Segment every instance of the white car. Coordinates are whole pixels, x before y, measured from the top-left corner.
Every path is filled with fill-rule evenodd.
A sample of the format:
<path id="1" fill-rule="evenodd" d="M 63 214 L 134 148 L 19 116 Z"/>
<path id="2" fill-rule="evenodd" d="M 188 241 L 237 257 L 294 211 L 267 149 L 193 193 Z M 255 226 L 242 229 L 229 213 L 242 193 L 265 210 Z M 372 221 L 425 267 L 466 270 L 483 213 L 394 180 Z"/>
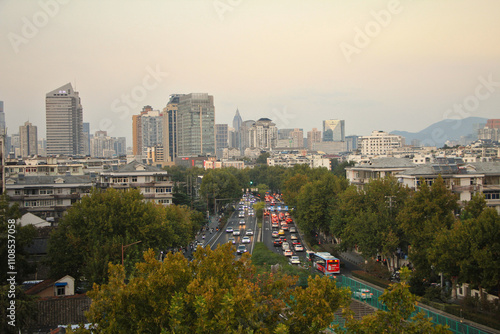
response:
<path id="1" fill-rule="evenodd" d="M 242 238 L 241 242 L 244 243 L 250 243 L 251 241 L 250 237 L 246 236 Z"/>
<path id="2" fill-rule="evenodd" d="M 294 264 L 300 264 L 300 260 L 299 256 L 291 256 L 290 261 L 289 259 L 289 263 L 293 265 Z"/>
<path id="3" fill-rule="evenodd" d="M 292 240 L 296 240 L 299 238 L 296 236 L 297 235 L 292 233 L 290 236 L 290 239 Z"/>
<path id="4" fill-rule="evenodd" d="M 354 296 L 362 300 L 371 300 L 373 295 L 369 289 L 359 289 L 354 292 Z"/>
<path id="5" fill-rule="evenodd" d="M 303 251 L 304 249 L 302 245 L 298 244 L 296 245 L 295 246 L 295 250 L 296 252 Z"/>
<path id="6" fill-rule="evenodd" d="M 231 238 L 233 237 L 229 238 L 228 239 L 228 243 L 236 244 L 234 243 L 236 243 L 235 238 Z"/>
<path id="7" fill-rule="evenodd" d="M 245 234 L 248 236 L 253 236 L 254 235 L 253 231 L 249 229 L 248 231 L 247 229 Z"/>
<path id="8" fill-rule="evenodd" d="M 233 233 L 233 228 L 232 227 L 228 227 L 226 230 L 227 233 Z"/>
<path id="9" fill-rule="evenodd" d="M 233 236 L 239 236 L 240 235 L 240 231 L 238 230 L 234 230 L 233 232 Z"/>

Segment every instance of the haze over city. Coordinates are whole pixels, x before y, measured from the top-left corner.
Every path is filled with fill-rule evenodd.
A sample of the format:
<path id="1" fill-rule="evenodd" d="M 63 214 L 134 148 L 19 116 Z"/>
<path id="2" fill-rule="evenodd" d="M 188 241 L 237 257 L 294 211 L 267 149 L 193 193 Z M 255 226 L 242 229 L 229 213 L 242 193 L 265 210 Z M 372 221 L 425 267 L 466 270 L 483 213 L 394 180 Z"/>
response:
<path id="1" fill-rule="evenodd" d="M 269 117 L 280 128 L 320 128 L 324 119 L 345 119 L 347 134 L 367 135 L 373 130 L 397 130 L 417 131 L 445 118 L 463 118 L 469 116 L 498 118 L 500 101 L 500 46 L 498 42 L 500 2 L 492 0 L 468 1 L 276 1 L 116 1 L 23 1 L 5 0 L 0 2 L 1 60 L 0 100 L 4 101 L 7 126 L 11 134 L 27 120 L 38 126 L 40 138 L 45 137 L 45 94 L 70 81 L 80 94 L 85 122 L 90 122 L 91 131 L 107 130 L 109 135 L 126 137 L 129 144 L 132 134 L 132 115 L 138 114 L 145 104 L 160 110 L 164 108 L 171 93 L 205 92 L 214 96 L 216 123 L 231 123 L 237 107 L 245 120 Z M 467 103 L 469 107 L 458 112 L 454 105 Z"/>

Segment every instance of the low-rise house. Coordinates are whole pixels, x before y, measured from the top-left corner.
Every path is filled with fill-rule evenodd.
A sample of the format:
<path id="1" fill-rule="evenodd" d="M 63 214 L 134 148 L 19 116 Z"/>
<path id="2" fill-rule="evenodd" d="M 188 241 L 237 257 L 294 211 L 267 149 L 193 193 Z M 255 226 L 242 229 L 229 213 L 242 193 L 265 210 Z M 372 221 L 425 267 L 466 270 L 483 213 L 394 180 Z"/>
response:
<path id="1" fill-rule="evenodd" d="M 65 296 L 70 296 L 75 294 L 75 279 L 68 275 L 67 275 L 57 280 L 51 279 L 45 280 L 33 286 L 24 292 L 28 295 L 34 295 L 38 296 L 42 298 L 46 297 Z"/>

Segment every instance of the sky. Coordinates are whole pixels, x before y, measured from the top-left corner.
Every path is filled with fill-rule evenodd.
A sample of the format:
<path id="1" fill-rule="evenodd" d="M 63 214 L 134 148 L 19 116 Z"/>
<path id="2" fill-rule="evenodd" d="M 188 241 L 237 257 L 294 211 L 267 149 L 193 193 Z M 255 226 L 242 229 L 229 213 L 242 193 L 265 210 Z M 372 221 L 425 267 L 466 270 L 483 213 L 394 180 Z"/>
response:
<path id="1" fill-rule="evenodd" d="M 125 136 L 130 146 L 132 135 L 132 115 L 138 114 L 145 104 L 159 110 L 164 109 L 170 94 L 204 92 L 214 96 L 216 123 L 231 124 L 237 107 L 244 121 L 269 117 L 281 128 L 302 128 L 305 134 L 313 128 L 321 129 L 323 119 L 345 119 L 346 135 L 369 135 L 373 130 L 418 132 L 433 123 L 449 118 L 462 119 L 469 116 L 500 118 L 500 0 L 348 0 L 265 0 L 0 0 L 0 98 L 4 103 L 8 134 L 18 133 L 18 127 L 28 120 L 38 127 L 39 138 L 45 137 L 45 94 L 70 82 L 79 93 L 82 102 L 84 122 L 90 122 L 91 132 L 106 130 L 110 136 Z"/>

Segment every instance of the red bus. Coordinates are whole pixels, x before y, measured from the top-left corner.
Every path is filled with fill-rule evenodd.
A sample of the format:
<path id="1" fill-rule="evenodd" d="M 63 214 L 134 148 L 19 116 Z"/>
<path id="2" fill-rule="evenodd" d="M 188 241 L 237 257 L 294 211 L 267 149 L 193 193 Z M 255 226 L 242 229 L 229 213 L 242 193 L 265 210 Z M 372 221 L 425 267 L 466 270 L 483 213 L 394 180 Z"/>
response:
<path id="1" fill-rule="evenodd" d="M 319 252 L 315 253 L 313 252 L 309 252 L 308 257 L 309 261 L 311 261 L 314 267 L 318 270 L 322 272 L 326 275 L 339 274 L 340 272 L 340 260 L 329 253 L 325 252 Z"/>

